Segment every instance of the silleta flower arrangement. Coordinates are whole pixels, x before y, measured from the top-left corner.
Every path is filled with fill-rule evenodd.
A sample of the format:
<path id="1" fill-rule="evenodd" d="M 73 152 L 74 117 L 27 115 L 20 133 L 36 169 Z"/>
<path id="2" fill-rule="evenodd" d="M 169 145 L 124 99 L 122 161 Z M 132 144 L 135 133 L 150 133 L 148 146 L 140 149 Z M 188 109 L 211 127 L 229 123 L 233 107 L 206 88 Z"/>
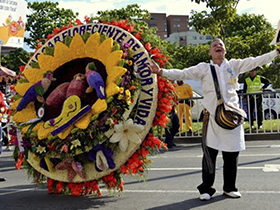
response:
<path id="1" fill-rule="evenodd" d="M 101 195 L 99 184 L 104 183 L 108 190 L 122 192 L 124 183 L 122 178 L 124 174 L 133 176 L 138 175 L 143 176 L 151 161 L 148 159 L 148 155 L 157 151 L 164 145 L 159 139 L 152 134 L 152 126 L 165 127 L 168 120 L 168 116 L 174 101 L 173 87 L 169 81 L 161 77 L 151 74 L 146 65 L 151 62 L 150 54 L 155 54 L 153 58 L 162 66 L 166 58 L 148 43 L 141 43 L 141 33 L 135 32 L 132 25 L 128 25 L 126 20 L 112 23 L 82 24 L 55 30 L 53 34 L 49 36 L 47 42 L 38 49 L 25 67 L 24 71 L 15 88 L 16 94 L 12 105 L 13 113 L 12 120 L 15 124 L 14 130 L 10 133 L 15 137 L 17 168 L 20 168 L 22 162 L 38 183 L 47 180 L 49 193 L 80 195 L 92 194 Z"/>

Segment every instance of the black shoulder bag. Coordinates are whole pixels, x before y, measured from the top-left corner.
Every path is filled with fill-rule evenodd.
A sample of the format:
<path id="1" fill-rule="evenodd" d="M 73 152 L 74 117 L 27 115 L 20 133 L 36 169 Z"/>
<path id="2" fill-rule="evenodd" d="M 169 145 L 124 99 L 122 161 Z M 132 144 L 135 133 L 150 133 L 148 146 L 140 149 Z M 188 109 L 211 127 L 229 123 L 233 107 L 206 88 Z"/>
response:
<path id="1" fill-rule="evenodd" d="M 221 97 L 221 95 L 217 76 L 216 71 L 213 65 L 210 65 L 212 76 L 213 76 L 214 84 L 217 96 L 218 102 L 215 114 L 215 120 L 217 124 L 221 127 L 225 129 L 232 130 L 234 129 L 243 123 L 246 116 L 246 114 L 243 110 L 237 109 L 224 103 Z"/>

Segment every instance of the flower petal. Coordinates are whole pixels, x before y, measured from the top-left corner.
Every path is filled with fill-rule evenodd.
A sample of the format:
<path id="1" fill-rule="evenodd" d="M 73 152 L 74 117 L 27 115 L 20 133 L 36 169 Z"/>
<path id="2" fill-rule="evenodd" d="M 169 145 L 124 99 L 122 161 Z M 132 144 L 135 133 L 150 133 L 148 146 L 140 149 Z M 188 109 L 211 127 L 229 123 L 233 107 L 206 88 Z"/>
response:
<path id="1" fill-rule="evenodd" d="M 128 147 L 128 142 L 129 144 L 128 140 L 127 135 L 123 135 L 123 137 L 119 143 L 119 147 L 121 151 L 125 152 L 126 151 Z"/>
<path id="2" fill-rule="evenodd" d="M 133 124 L 133 126 L 129 129 L 132 131 L 137 133 L 143 131 L 144 130 L 144 126 L 139 124 Z"/>
<path id="3" fill-rule="evenodd" d="M 114 133 L 112 137 L 111 137 L 109 141 L 112 143 L 116 143 L 120 141 L 124 135 L 122 131 L 121 133 Z"/>
<path id="4" fill-rule="evenodd" d="M 121 132 L 122 133 L 124 129 L 124 124 L 122 123 L 118 123 L 120 124 L 116 124 L 114 127 L 115 132 L 120 133 Z"/>
<path id="5" fill-rule="evenodd" d="M 141 143 L 141 139 L 137 133 L 133 132 L 129 132 L 127 136 L 129 141 L 130 141 L 136 144 L 140 144 Z"/>
<path id="6" fill-rule="evenodd" d="M 130 129 L 133 125 L 133 120 L 131 118 L 129 119 L 126 121 L 125 121 L 124 125 L 124 129 Z"/>

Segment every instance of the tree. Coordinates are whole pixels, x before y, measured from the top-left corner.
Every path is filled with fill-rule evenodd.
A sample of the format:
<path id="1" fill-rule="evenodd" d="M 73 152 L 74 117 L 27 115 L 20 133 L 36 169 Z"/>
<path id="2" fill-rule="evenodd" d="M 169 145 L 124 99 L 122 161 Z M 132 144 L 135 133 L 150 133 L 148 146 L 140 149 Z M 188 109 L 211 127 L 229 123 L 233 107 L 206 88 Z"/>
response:
<path id="1" fill-rule="evenodd" d="M 92 18 L 94 20 L 98 20 L 102 22 L 118 21 L 123 20 L 128 20 L 128 24 L 133 24 L 134 26 L 135 32 L 131 32 L 133 34 L 137 32 L 141 32 L 142 39 L 142 43 L 151 43 L 152 46 L 157 46 L 161 53 L 163 53 L 168 54 L 167 49 L 171 44 L 167 42 L 162 41 L 159 37 L 155 35 L 157 28 L 151 27 L 149 27 L 147 23 L 143 20 L 146 19 L 150 19 L 150 13 L 146 10 L 141 9 L 139 5 L 137 4 L 133 4 L 131 5 L 127 5 L 127 7 L 125 8 L 110 10 L 103 11 L 99 11 L 97 12 L 97 16 Z M 170 67 L 170 63 L 166 61 L 165 66 L 166 67 Z"/>
<path id="2" fill-rule="evenodd" d="M 224 40 L 227 34 L 227 31 L 237 12 L 236 8 L 240 0 L 191 0 L 193 3 L 193 1 L 199 4 L 202 2 L 202 3 L 206 3 L 206 7 L 210 9 L 212 11 L 209 13 L 206 11 L 198 12 L 193 10 L 191 11 L 190 26 L 193 26 L 197 32 L 206 35 L 211 34 L 211 35 L 216 37 L 217 36 L 221 37 L 222 40 Z"/>
<path id="3" fill-rule="evenodd" d="M 76 17 L 78 16 L 78 12 L 74 14 L 72 10 L 63 8 L 61 9 L 58 8 L 58 2 L 44 1 L 46 2 L 34 2 L 32 3 L 28 2 L 28 8 L 31 12 L 31 14 L 27 15 L 26 32 L 30 35 L 24 39 L 26 43 L 30 48 L 35 49 L 37 44 L 37 40 L 40 40 L 42 44 L 44 44 L 48 34 L 51 34 L 56 27 L 60 28 L 60 27 L 64 26 L 69 25 L 69 22 L 74 22 Z"/>
<path id="4" fill-rule="evenodd" d="M 127 5 L 127 7 L 125 8 L 110 10 L 102 11 L 98 11 L 96 17 L 93 18 L 98 20 L 100 17 L 103 21 L 107 21 L 116 20 L 116 21 L 128 19 L 136 21 L 140 19 L 149 19 L 150 17 L 150 13 L 146 10 L 140 9 L 140 6 L 137 4 L 130 4 L 132 5 Z"/>
<path id="5" fill-rule="evenodd" d="M 241 15 L 236 14 L 231 24 L 229 25 L 226 36 L 229 37 L 239 36 L 243 38 L 243 39 L 247 37 L 247 36 L 251 36 L 257 34 L 270 34 L 270 36 L 274 36 L 274 29 L 272 26 L 263 15 L 258 15 L 252 14 L 244 13 Z"/>
<path id="6" fill-rule="evenodd" d="M 205 10 L 201 12 L 192 11 L 192 15 L 190 19 L 190 25 L 194 27 L 196 31 L 205 35 L 209 34 L 215 37 L 220 37 L 225 43 L 227 50 L 227 59 L 235 58 L 240 59 L 252 56 L 257 56 L 268 52 L 276 48 L 270 45 L 269 44 L 273 38 L 275 31 L 272 26 L 263 15 L 247 14 L 237 15 L 237 6 L 240 0 L 191 0 L 197 3 L 206 3 L 206 7 L 211 10 L 209 13 Z M 258 73 L 269 78 L 277 78 L 272 80 L 273 84 L 277 81 L 278 75 L 274 75 L 275 71 L 274 72 L 270 70 L 271 66 L 264 66 L 264 69 Z M 244 82 L 244 78 L 248 75 L 244 74 L 239 76 L 239 82 Z M 269 76 L 265 75 L 269 72 Z"/>
<path id="7" fill-rule="evenodd" d="M 16 72 L 17 73 L 19 73 L 19 68 L 20 66 L 24 66 L 28 61 L 30 57 L 30 53 L 29 53 L 22 48 L 17 48 L 17 49 L 10 51 L 8 55 L 4 56 L 1 57 L 1 61 L 2 65 Z"/>

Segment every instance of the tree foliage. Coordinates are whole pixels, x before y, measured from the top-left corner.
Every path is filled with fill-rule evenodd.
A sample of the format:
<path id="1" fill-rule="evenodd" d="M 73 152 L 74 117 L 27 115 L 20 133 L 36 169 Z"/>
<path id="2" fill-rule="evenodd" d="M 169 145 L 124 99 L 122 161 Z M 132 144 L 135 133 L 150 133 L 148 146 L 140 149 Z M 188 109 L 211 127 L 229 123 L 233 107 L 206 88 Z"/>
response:
<path id="1" fill-rule="evenodd" d="M 191 11 L 190 26 L 193 26 L 197 32 L 206 35 L 210 34 L 215 37 L 220 36 L 222 40 L 224 40 L 226 36 L 227 32 L 228 29 L 235 16 L 237 11 L 236 8 L 240 0 L 191 0 L 193 3 L 193 1 L 199 4 L 202 3 L 200 2 L 206 3 L 206 8 L 211 9 L 210 13 L 209 13 L 205 10 L 201 12 L 198 12 L 193 10 Z"/>
<path id="2" fill-rule="evenodd" d="M 102 22 L 110 21 L 129 20 L 128 24 L 133 24 L 134 26 L 135 31 L 139 31 L 143 32 L 141 34 L 143 43 L 150 43 L 154 46 L 158 46 L 158 47 L 162 53 L 164 53 L 168 54 L 167 48 L 173 45 L 169 43 L 161 40 L 156 34 L 157 28 L 151 27 L 149 27 L 147 23 L 143 20 L 148 19 L 150 19 L 150 14 L 148 10 L 142 10 L 138 4 L 137 4 L 126 5 L 128 6 L 125 8 L 111 10 L 101 11 L 97 11 L 97 16 L 92 19 L 97 20 L 102 20 Z M 171 63 L 166 63 L 167 67 Z"/>
<path id="3" fill-rule="evenodd" d="M 58 8 L 59 2 L 44 1 L 46 2 L 32 2 L 34 3 L 29 2 L 27 7 L 32 13 L 27 15 L 26 32 L 30 35 L 24 39 L 26 43 L 30 48 L 34 49 L 36 48 L 37 40 L 40 40 L 43 45 L 49 33 L 50 35 L 57 26 L 59 28 L 66 25 L 69 25 L 69 22 L 74 22 L 76 17 L 79 13 L 75 13 L 71 10 L 62 8 L 62 9 Z"/>
<path id="4" fill-rule="evenodd" d="M 227 50 L 227 59 L 235 58 L 240 59 L 251 56 L 257 56 L 270 51 L 276 47 L 269 45 L 276 31 L 263 15 L 248 14 L 236 15 L 237 7 L 240 0 L 191 0 L 197 3 L 206 3 L 206 8 L 210 9 L 210 12 L 203 11 L 199 13 L 192 10 L 191 25 L 200 33 L 220 37 L 224 39 Z M 201 62 L 209 62 L 210 59 L 209 52 L 210 43 L 197 46 L 187 46 L 179 47 L 175 44 L 172 44 L 162 40 L 155 34 L 157 29 L 149 26 L 143 19 L 150 19 L 150 14 L 148 10 L 142 10 L 138 4 L 131 4 L 125 8 L 102 11 L 98 11 L 96 16 L 91 19 L 96 20 L 102 20 L 102 22 L 115 20 L 116 21 L 128 19 L 130 23 L 134 25 L 135 31 L 142 31 L 143 44 L 150 42 L 153 46 L 157 46 L 170 57 L 170 62 L 174 68 L 180 69 L 195 65 Z M 24 40 L 32 49 L 37 43 L 40 38 L 46 39 L 48 34 L 52 33 L 56 27 L 60 28 L 73 22 L 78 14 L 71 10 L 59 9 L 57 3 L 48 1 L 40 2 L 28 3 L 28 8 L 33 12 L 27 18 L 26 30 L 30 36 Z M 23 49 L 17 49 L 17 50 L 2 58 L 3 65 L 11 69 L 18 71 L 18 67 L 22 65 L 29 57 Z M 264 66 L 263 70 L 259 71 L 258 73 L 265 76 L 271 80 L 275 87 L 279 84 L 280 78 L 275 72 L 278 72 L 280 60 L 275 58 L 271 65 Z M 240 76 L 239 81 L 242 82 L 247 75 L 245 74 Z"/>
<path id="5" fill-rule="evenodd" d="M 98 11 L 96 17 L 93 18 L 97 20 L 101 18 L 104 21 L 108 21 L 115 20 L 117 21 L 122 20 L 129 19 L 132 21 L 136 21 L 140 19 L 150 19 L 150 14 L 148 10 L 141 9 L 139 5 L 137 4 L 130 4 L 132 5 L 127 5 L 127 7 L 125 8 L 110 10 L 102 11 Z"/>
<path id="6" fill-rule="evenodd" d="M 10 51 L 8 55 L 2 56 L 1 57 L 1 64 L 7 68 L 8 68 L 18 73 L 19 73 L 19 68 L 20 66 L 24 66 L 28 61 L 30 56 L 30 53 L 29 53 L 22 48 L 17 48 L 17 49 Z"/>

